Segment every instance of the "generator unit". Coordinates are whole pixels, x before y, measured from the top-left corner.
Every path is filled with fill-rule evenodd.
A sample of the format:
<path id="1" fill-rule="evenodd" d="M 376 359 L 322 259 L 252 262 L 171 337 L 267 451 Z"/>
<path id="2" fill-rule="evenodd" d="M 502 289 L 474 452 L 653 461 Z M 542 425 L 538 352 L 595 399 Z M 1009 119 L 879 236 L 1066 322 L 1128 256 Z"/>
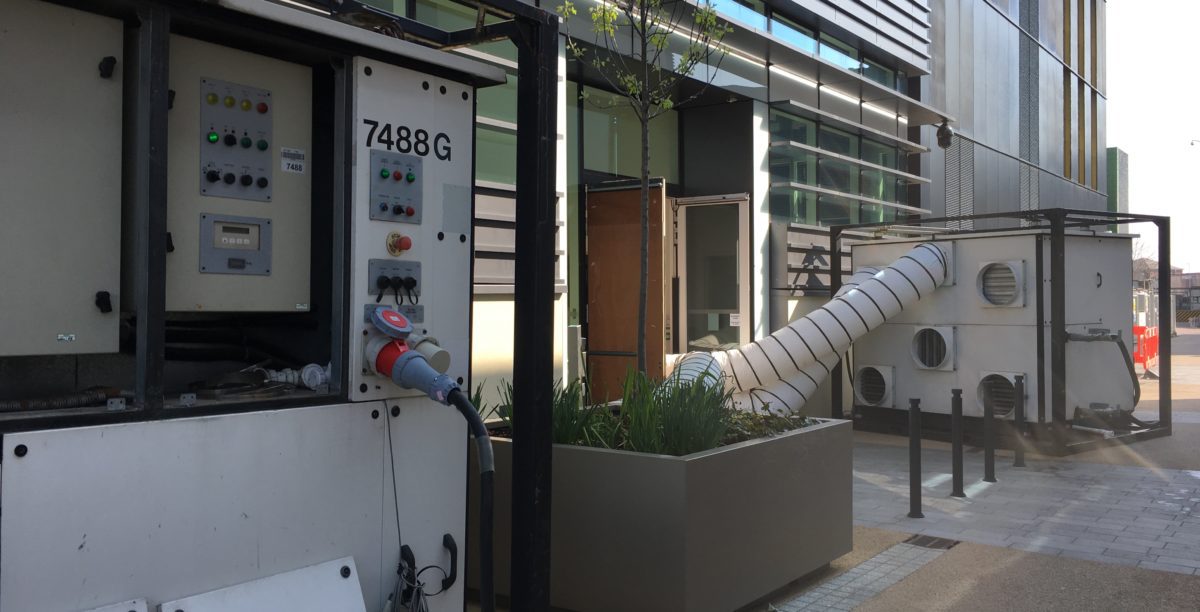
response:
<path id="1" fill-rule="evenodd" d="M 451 35 L 429 28 L 421 45 L 404 39 L 397 16 L 356 2 L 98 0 L 91 3 L 6 0 L 0 4 L 0 129 L 8 136 L 0 146 L 0 282 L 0 419 L 4 473 L 0 496 L 0 610 L 122 609 L 462 610 L 465 593 L 468 443 L 476 438 L 485 500 L 490 490 L 490 443 L 469 399 L 473 236 L 475 96 L 478 88 L 505 83 L 503 68 L 435 47 Z M 503 16 L 523 24 L 551 22 L 536 9 L 514 4 Z M 459 46 L 475 40 L 467 30 L 454 39 Z"/>
<path id="2" fill-rule="evenodd" d="M 854 343 L 850 368 L 856 426 L 888 430 L 899 423 L 910 397 L 920 399 L 923 413 L 949 414 L 951 389 L 962 389 L 963 415 L 975 419 L 983 417 L 985 404 L 991 403 L 996 418 L 1012 421 L 1019 406 L 1024 405 L 1024 422 L 1036 425 L 1056 420 L 1051 407 L 1052 382 L 1057 378 L 1063 386 L 1067 421 L 1084 420 L 1094 414 L 1115 416 L 1131 414 L 1140 392 L 1129 358 L 1133 322 L 1128 304 L 1132 279 L 1131 236 L 1067 230 L 1062 240 L 1063 278 L 1051 276 L 1051 230 L 1030 228 L 1007 231 L 951 232 L 909 239 L 893 238 L 849 243 L 854 270 L 886 266 L 909 251 L 914 244 L 933 242 L 949 255 L 945 282 Z M 1055 340 L 1052 329 L 1051 294 L 1061 290 L 1065 306 L 1065 369 L 1056 369 L 1052 355 Z M 1024 398 L 1016 397 L 1017 377 L 1023 380 Z"/>

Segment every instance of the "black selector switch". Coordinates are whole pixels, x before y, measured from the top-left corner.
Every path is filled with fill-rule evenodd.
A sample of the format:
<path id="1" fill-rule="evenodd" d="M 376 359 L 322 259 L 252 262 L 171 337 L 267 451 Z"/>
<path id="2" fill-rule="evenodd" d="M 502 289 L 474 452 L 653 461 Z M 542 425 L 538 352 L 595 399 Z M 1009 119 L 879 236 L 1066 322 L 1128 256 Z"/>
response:
<path id="1" fill-rule="evenodd" d="M 247 174 L 243 174 L 240 178 L 241 185 L 245 186 L 249 186 L 253 184 L 253 177 Z"/>
<path id="2" fill-rule="evenodd" d="M 234 184 L 236 180 L 236 176 L 232 173 L 226 173 L 223 178 L 223 180 L 226 184 L 230 184 L 230 185 Z"/>
<path id="3" fill-rule="evenodd" d="M 403 215 L 405 211 L 404 206 L 398 204 L 392 205 L 392 213 L 398 215 Z"/>
<path id="4" fill-rule="evenodd" d="M 228 146 L 235 146 L 238 141 L 237 137 L 232 134 L 226 134 L 224 138 L 224 144 Z"/>
<path id="5" fill-rule="evenodd" d="M 259 177 L 257 180 L 257 186 L 260 188 L 266 188 L 269 184 L 269 180 L 265 177 Z"/>
<path id="6" fill-rule="evenodd" d="M 215 170 L 208 170 L 205 176 L 207 181 L 215 183 L 221 180 L 221 176 L 219 172 Z"/>

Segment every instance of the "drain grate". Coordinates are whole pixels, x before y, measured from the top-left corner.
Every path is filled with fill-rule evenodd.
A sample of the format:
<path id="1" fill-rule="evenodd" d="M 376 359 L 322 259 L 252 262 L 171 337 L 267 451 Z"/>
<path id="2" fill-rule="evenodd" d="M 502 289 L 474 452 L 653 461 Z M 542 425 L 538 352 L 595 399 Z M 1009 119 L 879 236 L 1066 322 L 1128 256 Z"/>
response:
<path id="1" fill-rule="evenodd" d="M 904 543 L 925 548 L 937 550 L 948 550 L 958 544 L 960 541 L 926 535 L 916 534 L 905 540 Z"/>

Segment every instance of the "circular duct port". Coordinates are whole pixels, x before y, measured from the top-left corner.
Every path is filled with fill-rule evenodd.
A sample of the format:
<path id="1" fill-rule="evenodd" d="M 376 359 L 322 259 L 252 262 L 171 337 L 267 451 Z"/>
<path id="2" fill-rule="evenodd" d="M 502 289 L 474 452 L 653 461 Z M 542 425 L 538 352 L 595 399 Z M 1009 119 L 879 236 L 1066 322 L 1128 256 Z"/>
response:
<path id="1" fill-rule="evenodd" d="M 913 353 L 918 362 L 926 368 L 939 368 L 945 363 L 948 356 L 948 348 L 944 336 L 936 330 L 931 328 L 926 328 L 918 331 L 913 338 Z"/>
<path id="2" fill-rule="evenodd" d="M 980 273 L 980 288 L 983 298 L 992 305 L 1003 306 L 1012 304 L 1018 296 L 1018 282 L 1015 270 L 1008 263 L 992 263 L 985 266 Z"/>
<path id="3" fill-rule="evenodd" d="M 1012 413 L 1015 406 L 1015 389 L 1013 384 L 1007 377 L 996 374 L 991 374 L 983 378 L 980 382 L 977 389 L 978 397 L 981 407 L 990 401 L 995 418 L 1003 418 Z"/>
<path id="4" fill-rule="evenodd" d="M 860 371 L 855 383 L 857 385 L 860 398 L 870 405 L 879 405 L 885 400 L 887 393 L 887 383 L 885 378 L 881 372 L 875 367 L 864 367 Z"/>

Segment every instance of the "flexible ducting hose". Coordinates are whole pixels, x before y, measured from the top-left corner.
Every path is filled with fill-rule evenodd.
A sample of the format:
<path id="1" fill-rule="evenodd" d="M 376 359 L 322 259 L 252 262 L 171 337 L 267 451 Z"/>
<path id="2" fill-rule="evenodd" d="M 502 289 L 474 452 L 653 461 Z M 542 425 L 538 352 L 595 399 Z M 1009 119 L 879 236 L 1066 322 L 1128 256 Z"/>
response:
<path id="1" fill-rule="evenodd" d="M 732 350 L 710 353 L 693 353 L 685 356 L 675 365 L 682 379 L 704 371 L 720 370 L 737 406 L 743 409 L 761 409 L 768 406 L 774 412 L 794 412 L 805 404 L 845 351 L 859 338 L 931 293 L 943 282 L 947 273 L 947 258 L 939 246 L 922 242 L 884 269 L 865 268 L 855 273 L 829 302 L 768 336 Z"/>

